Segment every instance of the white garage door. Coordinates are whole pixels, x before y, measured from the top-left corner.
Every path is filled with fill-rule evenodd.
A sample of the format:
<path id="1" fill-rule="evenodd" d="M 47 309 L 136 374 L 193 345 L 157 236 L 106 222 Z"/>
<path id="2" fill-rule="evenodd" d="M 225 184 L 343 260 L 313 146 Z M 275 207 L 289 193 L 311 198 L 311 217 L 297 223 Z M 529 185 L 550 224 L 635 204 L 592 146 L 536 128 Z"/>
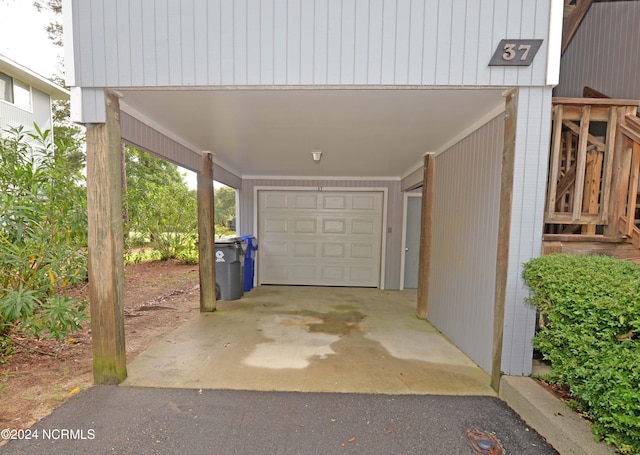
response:
<path id="1" fill-rule="evenodd" d="M 383 192 L 283 191 L 262 190 L 258 192 L 258 238 L 259 246 L 258 271 L 260 284 L 277 284 L 378 287 L 380 278 L 382 231 Z"/>

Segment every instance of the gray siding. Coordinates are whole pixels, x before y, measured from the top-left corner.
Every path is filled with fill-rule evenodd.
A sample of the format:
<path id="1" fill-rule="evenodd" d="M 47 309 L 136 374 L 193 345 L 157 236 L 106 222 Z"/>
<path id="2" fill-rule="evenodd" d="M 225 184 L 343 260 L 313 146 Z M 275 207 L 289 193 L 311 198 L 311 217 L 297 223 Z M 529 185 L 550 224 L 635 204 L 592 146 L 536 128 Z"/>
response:
<path id="1" fill-rule="evenodd" d="M 531 362 L 533 349 L 532 342 L 535 326 L 535 309 L 524 302 L 530 292 L 521 279 L 522 264 L 534 257 L 540 256 L 542 248 L 543 216 L 545 203 L 551 117 L 551 88 L 520 88 L 518 96 L 518 109 L 511 226 L 510 230 L 509 253 L 502 362 L 502 370 L 507 374 L 528 376 L 531 372 Z"/>
<path id="2" fill-rule="evenodd" d="M 503 134 L 503 119 L 501 115 L 436 158 L 433 245 L 428 317 L 440 330 L 486 371 L 490 373 L 493 336 L 493 315 L 497 237 Z M 524 302 L 530 292 L 521 279 L 522 264 L 541 254 L 543 217 L 547 177 L 551 88 L 520 88 L 519 92 L 513 191 L 502 359 L 502 372 L 511 375 L 531 375 L 532 341 L 535 325 L 535 309 Z"/>
<path id="3" fill-rule="evenodd" d="M 142 150 L 156 155 L 166 160 L 170 161 L 194 172 L 200 173 L 202 165 L 202 155 L 188 148 L 157 131 L 124 111 L 121 111 L 120 124 L 121 122 L 121 137 L 123 141 Z M 234 174 L 219 166 L 214 166 L 214 179 L 224 184 L 235 188 L 239 188 L 242 180 Z"/>
<path id="4" fill-rule="evenodd" d="M 16 127 L 20 125 L 24 125 L 26 131 L 34 131 L 33 123 L 35 122 L 41 130 L 52 130 L 52 120 L 51 101 L 50 96 L 32 87 L 32 109 L 31 111 L 20 108 L 12 104 L 0 100 L 0 132 L 10 127 Z"/>
<path id="5" fill-rule="evenodd" d="M 254 187 L 338 187 L 346 189 L 353 188 L 374 188 L 382 187 L 388 189 L 385 277 L 384 281 L 385 289 L 399 289 L 400 279 L 400 264 L 402 237 L 402 212 L 403 208 L 402 195 L 400 188 L 400 181 L 356 180 L 307 180 L 301 179 L 297 180 L 281 179 L 243 179 L 241 188 L 239 192 L 239 206 L 238 233 L 242 235 L 249 234 L 254 234 Z"/>
<path id="6" fill-rule="evenodd" d="M 545 84 L 550 1 L 512 0 L 290 0 L 117 0 L 66 0 L 65 11 L 73 25 L 73 34 L 68 35 L 75 63 L 67 82 L 73 86 L 94 87 L 250 85 L 424 85 L 447 86 L 481 85 L 488 86 L 541 85 Z M 486 66 L 502 38 L 537 38 L 546 40 L 531 66 L 506 68 Z"/>
<path id="7" fill-rule="evenodd" d="M 428 318 L 438 329 L 486 371 L 491 371 L 497 240 L 504 128 L 503 116 L 499 116 L 445 152 L 436 157 L 435 176 L 432 250 Z"/>
<path id="8" fill-rule="evenodd" d="M 593 4 L 562 58 L 561 64 L 560 83 L 553 94 L 564 97 L 582 97 L 583 86 L 589 86 L 613 98 L 632 99 L 640 99 L 640 84 L 638 80 L 640 73 L 640 1 L 623 1 L 621 2 L 605 2 Z"/>

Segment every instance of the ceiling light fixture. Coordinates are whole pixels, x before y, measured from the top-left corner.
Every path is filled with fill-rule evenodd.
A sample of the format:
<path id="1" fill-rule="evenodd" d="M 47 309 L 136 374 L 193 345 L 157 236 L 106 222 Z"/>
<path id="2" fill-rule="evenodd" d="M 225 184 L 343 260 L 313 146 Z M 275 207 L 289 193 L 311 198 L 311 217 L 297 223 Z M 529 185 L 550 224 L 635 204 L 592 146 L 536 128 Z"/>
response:
<path id="1" fill-rule="evenodd" d="M 312 153 L 313 159 L 315 163 L 319 163 L 322 155 L 322 150 L 314 150 L 310 153 Z"/>

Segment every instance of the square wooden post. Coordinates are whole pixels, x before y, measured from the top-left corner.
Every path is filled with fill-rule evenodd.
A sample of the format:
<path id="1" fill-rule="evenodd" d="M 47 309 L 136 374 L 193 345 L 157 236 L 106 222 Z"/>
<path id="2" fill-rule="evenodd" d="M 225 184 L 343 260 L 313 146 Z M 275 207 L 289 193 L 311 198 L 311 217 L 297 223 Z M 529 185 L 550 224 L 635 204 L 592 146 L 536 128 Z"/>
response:
<path id="1" fill-rule="evenodd" d="M 214 234 L 214 207 L 213 184 L 213 161 L 211 152 L 203 152 L 203 159 L 201 172 L 197 174 L 198 225 L 199 243 L 199 269 L 200 291 L 200 312 L 212 312 L 216 310 L 216 291 L 215 286 L 216 280 L 214 256 L 214 249 L 215 245 Z"/>
<path id="2" fill-rule="evenodd" d="M 124 282 L 122 197 L 119 104 L 118 97 L 112 93 L 106 93 L 106 124 L 88 124 L 86 128 L 87 162 L 88 263 L 89 293 L 91 320 L 94 382 L 98 384 L 118 384 L 127 377 L 124 325 Z"/>
<path id="3" fill-rule="evenodd" d="M 424 156 L 422 191 L 421 224 L 420 239 L 417 302 L 417 317 L 426 319 L 427 315 L 429 286 L 430 278 L 430 267 L 432 236 L 433 196 L 434 190 L 435 154 L 429 153 Z"/>
<path id="4" fill-rule="evenodd" d="M 500 208 L 498 224 L 498 235 L 495 284 L 493 343 L 491 379 L 491 387 L 498 392 L 500 386 L 504 321 L 509 253 L 510 230 L 511 224 L 515 155 L 517 116 L 517 89 L 513 89 L 506 94 L 504 137 L 501 178 Z"/>
<path id="5" fill-rule="evenodd" d="M 611 186 L 608 209 L 608 223 L 604 228 L 604 235 L 607 237 L 619 238 L 622 234 L 620 227 L 620 217 L 627 215 L 627 204 L 632 156 L 632 147 L 626 137 L 622 134 L 620 124 L 628 113 L 624 107 L 619 107 L 616 115 L 617 123 L 614 146 L 612 150 L 614 154 L 612 166 Z M 608 136 L 607 140 L 612 140 Z"/>

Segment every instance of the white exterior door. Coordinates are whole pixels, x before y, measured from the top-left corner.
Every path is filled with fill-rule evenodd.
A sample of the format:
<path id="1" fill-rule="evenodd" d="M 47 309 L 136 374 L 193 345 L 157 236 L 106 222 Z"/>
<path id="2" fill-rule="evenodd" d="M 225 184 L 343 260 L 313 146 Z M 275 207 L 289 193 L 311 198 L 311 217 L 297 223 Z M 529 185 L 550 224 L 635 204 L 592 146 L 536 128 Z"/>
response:
<path id="1" fill-rule="evenodd" d="M 346 286 L 379 287 L 380 281 L 383 208 L 383 192 L 302 191 L 260 190 L 258 194 L 258 235 L 259 251 L 258 264 L 259 284 Z"/>

